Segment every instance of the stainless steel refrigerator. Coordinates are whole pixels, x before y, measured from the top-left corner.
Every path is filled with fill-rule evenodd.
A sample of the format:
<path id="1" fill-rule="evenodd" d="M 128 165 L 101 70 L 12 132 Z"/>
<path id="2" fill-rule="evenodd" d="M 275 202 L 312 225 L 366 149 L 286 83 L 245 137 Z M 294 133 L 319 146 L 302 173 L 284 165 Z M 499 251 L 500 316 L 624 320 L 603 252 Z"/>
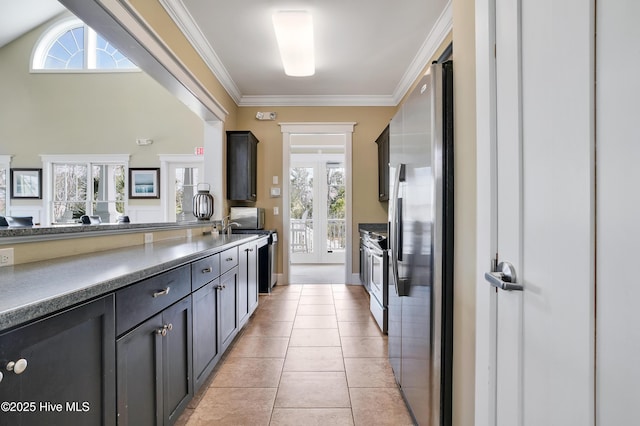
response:
<path id="1" fill-rule="evenodd" d="M 390 150 L 389 253 L 389 318 L 388 335 L 389 357 L 397 382 L 417 424 L 432 426 L 451 425 L 451 407 L 453 299 L 453 85 L 452 61 L 432 65 L 390 123 Z"/>

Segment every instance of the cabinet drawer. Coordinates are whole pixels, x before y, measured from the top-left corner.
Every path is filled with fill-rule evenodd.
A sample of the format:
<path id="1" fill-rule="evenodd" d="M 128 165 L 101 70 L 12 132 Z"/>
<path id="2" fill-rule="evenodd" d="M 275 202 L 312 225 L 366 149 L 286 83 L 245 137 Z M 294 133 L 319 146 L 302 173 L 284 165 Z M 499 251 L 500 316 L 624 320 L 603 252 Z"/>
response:
<path id="1" fill-rule="evenodd" d="M 183 266 L 178 268 L 147 279 L 116 292 L 116 331 L 119 335 L 169 306 L 189 294 L 191 290 L 190 266 Z"/>
<path id="2" fill-rule="evenodd" d="M 232 268 L 238 265 L 238 249 L 239 248 L 235 247 L 220 253 L 220 259 L 221 269 L 220 273 L 223 274 Z"/>
<path id="3" fill-rule="evenodd" d="M 220 254 L 216 254 L 195 262 L 191 264 L 192 287 L 192 291 L 194 291 L 216 278 L 220 275 Z"/>

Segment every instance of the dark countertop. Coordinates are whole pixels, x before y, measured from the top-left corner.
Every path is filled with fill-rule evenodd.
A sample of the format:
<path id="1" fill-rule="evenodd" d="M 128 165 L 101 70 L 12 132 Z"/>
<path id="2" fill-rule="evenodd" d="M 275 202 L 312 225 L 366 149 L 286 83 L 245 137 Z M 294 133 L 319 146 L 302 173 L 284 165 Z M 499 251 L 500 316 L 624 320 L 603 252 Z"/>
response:
<path id="1" fill-rule="evenodd" d="M 100 252 L 5 267 L 0 268 L 0 331 L 4 330 L 105 294 L 159 273 L 258 238 L 258 235 L 216 236 L 208 235 L 170 240 Z"/>
<path id="2" fill-rule="evenodd" d="M 362 232 L 371 232 L 386 233 L 387 231 L 387 223 L 360 223 L 358 226 L 359 231 Z"/>

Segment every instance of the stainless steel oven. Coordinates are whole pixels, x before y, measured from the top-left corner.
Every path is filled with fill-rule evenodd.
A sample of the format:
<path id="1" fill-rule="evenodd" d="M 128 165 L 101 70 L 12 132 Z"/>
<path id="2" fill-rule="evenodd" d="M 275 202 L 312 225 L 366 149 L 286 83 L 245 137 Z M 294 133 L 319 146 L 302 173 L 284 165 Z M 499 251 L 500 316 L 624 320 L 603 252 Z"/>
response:
<path id="1" fill-rule="evenodd" d="M 388 323 L 387 304 L 388 306 L 388 254 L 386 248 L 386 236 L 378 234 L 370 234 L 365 240 L 365 250 L 368 255 L 367 281 L 370 294 L 370 310 L 373 316 L 383 333 L 387 333 Z"/>
<path id="2" fill-rule="evenodd" d="M 388 269 L 387 253 L 385 251 L 374 248 L 370 250 L 371 255 L 370 259 L 369 286 L 371 294 L 377 299 L 381 306 L 387 306 L 386 294 L 385 290 L 387 281 L 386 276 Z"/>

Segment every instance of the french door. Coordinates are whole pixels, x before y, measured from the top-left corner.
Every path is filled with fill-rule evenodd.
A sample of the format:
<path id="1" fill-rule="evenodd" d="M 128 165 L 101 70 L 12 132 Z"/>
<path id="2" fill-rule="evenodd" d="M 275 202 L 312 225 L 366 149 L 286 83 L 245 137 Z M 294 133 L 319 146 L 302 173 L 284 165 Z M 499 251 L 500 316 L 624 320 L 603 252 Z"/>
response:
<path id="1" fill-rule="evenodd" d="M 290 167 L 290 259 L 291 263 L 344 263 L 346 243 L 345 200 L 345 173 L 342 155 L 329 155 L 325 154 L 313 155 L 292 155 Z"/>
<path id="2" fill-rule="evenodd" d="M 160 186 L 162 203 L 165 221 L 174 222 L 190 221 L 195 220 L 192 209 L 192 200 L 197 191 L 198 184 L 202 183 L 204 178 L 203 169 L 203 159 L 201 156 L 183 155 L 163 155 L 161 158 L 161 176 L 162 182 Z"/>

